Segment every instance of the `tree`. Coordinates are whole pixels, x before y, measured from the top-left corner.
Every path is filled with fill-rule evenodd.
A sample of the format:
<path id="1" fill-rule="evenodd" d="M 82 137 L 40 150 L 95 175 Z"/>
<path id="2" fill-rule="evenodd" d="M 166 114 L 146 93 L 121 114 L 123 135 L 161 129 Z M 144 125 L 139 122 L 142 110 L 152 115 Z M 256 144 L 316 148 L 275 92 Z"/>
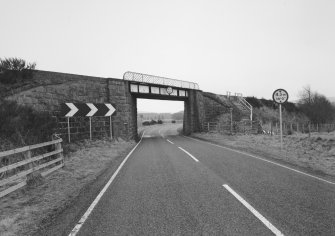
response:
<path id="1" fill-rule="evenodd" d="M 184 112 L 185 111 L 180 111 L 176 113 L 173 113 L 171 116 L 173 120 L 183 120 Z"/>
<path id="2" fill-rule="evenodd" d="M 36 63 L 27 63 L 25 60 L 17 58 L 6 58 L 4 59 L 0 58 L 0 82 L 4 84 L 13 84 L 18 82 L 22 80 L 30 79 L 32 76 L 32 70 L 34 70 L 36 66 Z"/>
<path id="3" fill-rule="evenodd" d="M 300 96 L 299 105 L 302 112 L 305 113 L 312 123 L 323 123 L 330 122 L 334 121 L 335 117 L 335 110 L 331 103 L 325 96 L 311 90 L 310 86 L 307 86 L 303 88 L 304 89 L 300 92 Z"/>

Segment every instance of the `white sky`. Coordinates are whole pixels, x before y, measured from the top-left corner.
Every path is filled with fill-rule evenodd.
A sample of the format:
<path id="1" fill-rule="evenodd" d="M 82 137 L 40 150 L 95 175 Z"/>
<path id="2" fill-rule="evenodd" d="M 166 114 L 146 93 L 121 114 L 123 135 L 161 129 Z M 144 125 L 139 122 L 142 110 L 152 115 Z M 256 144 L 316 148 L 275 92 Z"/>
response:
<path id="1" fill-rule="evenodd" d="M 226 91 L 239 92 L 246 96 L 254 96 L 270 99 L 274 90 L 278 88 L 284 88 L 290 93 L 290 100 L 295 100 L 303 86 L 310 85 L 312 89 L 329 97 L 335 97 L 335 0 L 206 0 L 202 1 L 196 0 L 187 1 L 179 0 L 122 0 L 118 1 L 104 0 L 91 1 L 49 0 L 1 0 L 0 26 L 1 32 L 0 57 L 18 57 L 37 63 L 37 69 L 95 76 L 122 78 L 124 72 L 131 71 L 196 82 L 202 90 L 226 95 Z M 170 106 L 165 103 L 142 104 L 139 110 L 152 111 L 179 111 L 180 107 Z"/>

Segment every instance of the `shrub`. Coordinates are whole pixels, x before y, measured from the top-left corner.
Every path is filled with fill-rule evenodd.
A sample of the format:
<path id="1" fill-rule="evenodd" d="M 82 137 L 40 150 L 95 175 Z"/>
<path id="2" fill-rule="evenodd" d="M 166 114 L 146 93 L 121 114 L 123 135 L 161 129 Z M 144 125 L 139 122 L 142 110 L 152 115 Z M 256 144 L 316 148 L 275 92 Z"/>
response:
<path id="1" fill-rule="evenodd" d="M 146 121 L 142 122 L 143 127 L 144 126 L 146 126 L 150 125 L 150 122 L 149 121 Z"/>
<path id="2" fill-rule="evenodd" d="M 0 82 L 4 84 L 12 84 L 32 78 L 32 72 L 35 68 L 36 67 L 36 63 L 26 63 L 26 61 L 22 59 L 16 58 L 9 58 L 1 59 L 0 57 Z"/>
<path id="3" fill-rule="evenodd" d="M 150 125 L 154 125 L 158 123 L 156 122 L 158 121 L 152 120 L 150 121 Z"/>
<path id="4" fill-rule="evenodd" d="M 174 120 L 172 120 L 171 123 L 176 123 L 176 121 Z"/>
<path id="5" fill-rule="evenodd" d="M 159 124 L 163 124 L 163 121 L 162 120 L 158 120 L 157 123 Z"/>
<path id="6" fill-rule="evenodd" d="M 14 146 L 21 146 L 33 144 L 50 140 L 51 136 L 53 132 L 56 127 L 56 122 L 50 114 L 43 112 L 38 112 L 33 110 L 32 108 L 18 105 L 16 102 L 3 100 L 5 101 L 0 101 L 0 140 L 5 140 Z"/>

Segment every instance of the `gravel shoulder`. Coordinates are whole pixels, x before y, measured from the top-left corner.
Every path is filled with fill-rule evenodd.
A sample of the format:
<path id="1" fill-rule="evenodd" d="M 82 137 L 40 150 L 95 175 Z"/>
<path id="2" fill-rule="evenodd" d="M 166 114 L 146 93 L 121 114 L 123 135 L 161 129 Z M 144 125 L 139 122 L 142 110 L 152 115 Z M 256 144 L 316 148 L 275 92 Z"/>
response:
<path id="1" fill-rule="evenodd" d="M 0 235 L 4 236 L 21 235 L 47 235 L 39 232 L 47 232 L 47 228 L 54 223 L 58 215 L 74 206 L 79 202 L 86 204 L 95 196 L 113 171 L 135 145 L 135 142 L 127 142 L 122 140 L 116 141 L 100 140 L 98 141 L 86 141 L 66 146 L 68 154 L 65 155 L 65 167 L 38 181 L 31 185 L 16 191 L 0 199 Z M 73 212 L 73 218 L 82 213 L 78 210 Z M 86 195 L 84 200 L 80 195 Z M 54 232 L 59 235 L 60 232 Z"/>
<path id="2" fill-rule="evenodd" d="M 258 135 L 223 135 L 216 133 L 198 133 L 192 134 L 193 137 L 198 138 L 247 152 L 277 160 L 295 166 L 300 167 L 314 173 L 321 175 L 328 175 L 334 177 L 335 175 L 335 132 L 330 133 L 313 133 L 310 138 L 307 134 L 296 134 L 285 136 L 283 138 L 283 151 L 280 150 L 280 136 Z"/>

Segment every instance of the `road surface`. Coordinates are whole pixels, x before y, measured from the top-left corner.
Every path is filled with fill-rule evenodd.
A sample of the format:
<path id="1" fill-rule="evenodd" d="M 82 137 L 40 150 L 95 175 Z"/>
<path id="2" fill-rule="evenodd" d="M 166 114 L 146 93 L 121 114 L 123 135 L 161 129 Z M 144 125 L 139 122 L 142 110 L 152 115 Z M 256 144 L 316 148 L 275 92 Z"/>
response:
<path id="1" fill-rule="evenodd" d="M 299 173 L 285 167 L 204 142 L 177 135 L 177 125 L 151 127 L 146 130 L 142 140 L 124 164 L 105 191 L 86 215 L 80 224 L 76 225 L 73 235 L 215 235 L 335 235 L 335 184 Z"/>

